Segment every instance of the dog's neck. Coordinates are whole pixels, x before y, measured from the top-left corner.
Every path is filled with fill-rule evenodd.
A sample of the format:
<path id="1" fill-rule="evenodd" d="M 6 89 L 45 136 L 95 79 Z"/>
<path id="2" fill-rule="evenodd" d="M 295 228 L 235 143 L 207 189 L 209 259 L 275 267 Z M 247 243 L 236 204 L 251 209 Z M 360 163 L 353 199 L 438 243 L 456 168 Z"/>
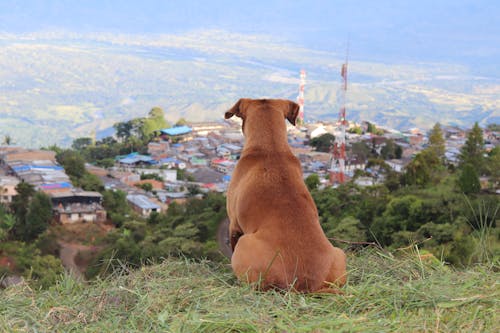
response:
<path id="1" fill-rule="evenodd" d="M 287 140 L 286 124 L 283 115 L 278 112 L 273 112 L 264 116 L 260 117 L 257 111 L 245 120 L 244 130 L 245 140 L 244 151 L 254 151 L 271 153 L 280 152 L 287 152 L 291 150 Z"/>

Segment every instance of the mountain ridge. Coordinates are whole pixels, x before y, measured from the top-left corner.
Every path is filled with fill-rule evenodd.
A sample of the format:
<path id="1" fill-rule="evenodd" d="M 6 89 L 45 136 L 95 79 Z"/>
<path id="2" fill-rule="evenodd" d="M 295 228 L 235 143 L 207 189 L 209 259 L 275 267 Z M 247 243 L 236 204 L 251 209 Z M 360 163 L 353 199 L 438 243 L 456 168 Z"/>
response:
<path id="1" fill-rule="evenodd" d="M 75 137 L 86 136 L 93 131 L 109 133 L 109 128 L 116 122 L 146 115 L 153 106 L 163 107 L 168 120 L 174 122 L 181 117 L 194 121 L 222 119 L 223 112 L 241 97 L 267 97 L 295 99 L 298 93 L 298 72 L 303 68 L 308 72 L 305 90 L 305 106 L 306 120 L 336 120 L 339 108 L 338 95 L 341 86 L 339 70 L 346 55 L 309 49 L 263 35 L 247 35 L 216 30 L 178 34 L 141 35 L 53 32 L 17 34 L 0 33 L 0 91 L 0 110 L 2 114 L 0 125 L 0 136 L 10 135 L 17 143 L 32 147 L 54 144 L 68 146 Z M 466 65 L 438 63 L 383 63 L 357 60 L 355 56 L 349 63 L 349 82 L 347 96 L 348 121 L 368 120 L 399 129 L 410 126 L 429 128 L 438 121 L 444 124 L 470 127 L 475 120 L 483 125 L 500 121 L 500 79 L 475 75 Z"/>

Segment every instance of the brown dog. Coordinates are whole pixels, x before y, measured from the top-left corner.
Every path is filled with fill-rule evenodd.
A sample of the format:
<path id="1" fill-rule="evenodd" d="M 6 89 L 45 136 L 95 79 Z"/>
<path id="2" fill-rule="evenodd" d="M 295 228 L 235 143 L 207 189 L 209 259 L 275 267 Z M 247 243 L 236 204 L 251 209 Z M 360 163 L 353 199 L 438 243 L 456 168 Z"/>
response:
<path id="1" fill-rule="evenodd" d="M 316 207 L 303 179 L 299 161 L 292 153 L 287 141 L 285 118 L 294 124 L 299 111 L 299 105 L 291 101 L 283 100 L 262 100 L 240 99 L 225 115 L 226 119 L 235 115 L 243 119 L 242 129 L 246 140 L 240 159 L 233 173 L 227 194 L 227 209 L 230 222 L 229 232 L 233 251 L 231 262 L 234 273 L 241 280 L 257 284 L 257 288 L 264 290 L 272 288 L 289 289 L 301 292 L 337 292 L 335 287 L 344 285 L 346 281 L 346 257 L 342 250 L 331 245 L 321 228 Z"/>

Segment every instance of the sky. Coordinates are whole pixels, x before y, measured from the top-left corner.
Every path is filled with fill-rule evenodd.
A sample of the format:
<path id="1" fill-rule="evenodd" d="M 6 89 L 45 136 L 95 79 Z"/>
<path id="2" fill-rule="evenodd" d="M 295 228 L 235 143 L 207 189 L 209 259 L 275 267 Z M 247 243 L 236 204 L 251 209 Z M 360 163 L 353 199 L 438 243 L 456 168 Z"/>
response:
<path id="1" fill-rule="evenodd" d="M 377 0 L 258 0 L 251 1 L 221 0 L 144 0 L 140 1 L 124 0 L 22 0 L 0 0 L 0 32 L 21 33 L 40 31 L 64 30 L 75 32 L 107 32 L 137 34 L 167 34 L 188 32 L 194 30 L 219 29 L 248 34 L 265 34 L 299 45 L 315 49 L 337 51 L 344 48 L 349 43 L 351 57 L 369 61 L 393 61 L 449 62 L 462 63 L 481 70 L 485 74 L 500 67 L 500 0 L 435 0 L 401 1 Z"/>

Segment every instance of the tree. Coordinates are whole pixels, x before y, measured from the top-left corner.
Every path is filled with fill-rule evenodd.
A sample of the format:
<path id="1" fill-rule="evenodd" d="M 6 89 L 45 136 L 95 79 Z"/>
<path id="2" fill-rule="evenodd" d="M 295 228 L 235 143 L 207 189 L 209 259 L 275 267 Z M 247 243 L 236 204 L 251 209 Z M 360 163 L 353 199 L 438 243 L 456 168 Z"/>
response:
<path id="1" fill-rule="evenodd" d="M 484 168 L 484 145 L 483 132 L 476 121 L 474 126 L 467 136 L 467 139 L 464 145 L 462 146 L 459 157 L 459 167 L 463 168 L 466 164 L 470 164 L 479 174 L 483 172 Z"/>
<path id="2" fill-rule="evenodd" d="M 52 204 L 50 199 L 44 192 L 36 192 L 32 184 L 21 182 L 15 187 L 18 194 L 13 200 L 11 207 L 16 218 L 16 224 L 13 230 L 16 238 L 25 241 L 29 241 L 34 239 L 40 234 L 44 232 L 48 226 L 52 218 Z"/>
<path id="3" fill-rule="evenodd" d="M 141 134 L 143 140 L 148 141 L 152 138 L 155 132 L 165 128 L 169 125 L 168 124 L 165 119 L 164 115 L 164 111 L 159 107 L 155 107 L 150 110 L 147 118 L 144 119 L 141 128 Z"/>
<path id="4" fill-rule="evenodd" d="M 82 137 L 74 140 L 72 144 L 72 148 L 75 150 L 81 150 L 87 147 L 88 146 L 92 145 L 92 138 L 88 137 Z"/>
<path id="5" fill-rule="evenodd" d="M 376 126 L 373 124 L 369 122 L 367 122 L 367 131 L 368 133 L 372 133 L 375 134 L 377 130 Z"/>
<path id="6" fill-rule="evenodd" d="M 175 124 L 175 126 L 186 126 L 188 123 L 185 118 L 180 118 Z"/>
<path id="7" fill-rule="evenodd" d="M 458 183 L 460 190 L 466 194 L 472 194 L 480 192 L 480 184 L 479 177 L 474 166 L 470 164 L 466 164 L 463 168 L 458 179 Z"/>
<path id="8" fill-rule="evenodd" d="M 312 139 L 309 144 L 317 150 L 315 151 L 325 152 L 329 152 L 333 143 L 335 139 L 334 135 L 333 135 L 329 133 L 326 133 L 322 135 Z"/>
<path id="9" fill-rule="evenodd" d="M 404 176 L 403 177 L 405 184 L 409 185 L 413 185 L 424 186 L 429 182 L 430 178 L 431 170 L 423 154 L 419 153 L 405 168 Z"/>
<path id="10" fill-rule="evenodd" d="M 440 162 L 434 150 L 424 150 L 417 155 L 406 167 L 403 177 L 405 184 L 409 185 L 426 186 L 433 178 L 433 173 L 436 169 Z"/>
<path id="11" fill-rule="evenodd" d="M 361 142 L 355 142 L 351 144 L 351 150 L 352 156 L 357 156 L 360 160 L 365 161 L 370 157 L 371 157 L 371 149 L 367 143 L 363 141 L 359 141 Z"/>
<path id="12" fill-rule="evenodd" d="M 316 174 L 310 174 L 305 180 L 306 185 L 310 192 L 311 191 L 317 189 L 320 184 L 320 179 L 318 175 Z"/>
<path id="13" fill-rule="evenodd" d="M 74 179 L 78 180 L 84 176 L 86 171 L 85 166 L 85 161 L 81 155 L 78 152 L 68 149 L 56 155 L 57 161 L 64 167 L 65 171 L 69 176 L 74 178 Z"/>
<path id="14" fill-rule="evenodd" d="M 51 200 L 49 196 L 42 192 L 36 192 L 33 197 L 29 205 L 29 209 L 26 218 L 25 224 L 25 228 L 23 239 L 25 241 L 29 241 L 35 239 L 46 230 L 52 219 L 52 204 Z"/>
<path id="15" fill-rule="evenodd" d="M 11 204 L 11 208 L 16 218 L 16 226 L 13 230 L 17 237 L 24 233 L 23 226 L 27 216 L 28 212 L 28 206 L 31 199 L 35 192 L 34 186 L 28 183 L 22 182 L 16 186 L 16 192 L 18 193 L 13 199 Z"/>
<path id="16" fill-rule="evenodd" d="M 432 129 L 429 134 L 429 145 L 428 149 L 432 150 L 437 155 L 440 160 L 443 160 L 445 152 L 445 142 L 443 134 L 441 127 L 439 123 L 436 123 Z"/>
<path id="17" fill-rule="evenodd" d="M 486 161 L 486 166 L 488 173 L 492 178 L 493 183 L 497 183 L 500 182 L 500 168 L 498 167 L 500 164 L 500 146 L 496 146 L 495 148 L 491 150 Z"/>
<path id="18" fill-rule="evenodd" d="M 99 177 L 93 174 L 86 172 L 79 181 L 79 186 L 83 189 L 87 191 L 101 191 L 105 188 L 102 182 Z"/>
<path id="19" fill-rule="evenodd" d="M 0 205 L 0 242 L 6 240 L 8 237 L 10 232 L 14 227 L 16 223 L 16 221 L 15 216 L 7 212 L 7 211 L 6 207 L 1 204 Z"/>
<path id="20" fill-rule="evenodd" d="M 384 160 L 391 160 L 395 158 L 396 158 L 396 145 L 394 142 L 394 140 L 387 140 L 385 143 L 385 144 L 380 151 L 380 157 L 381 155 Z"/>

